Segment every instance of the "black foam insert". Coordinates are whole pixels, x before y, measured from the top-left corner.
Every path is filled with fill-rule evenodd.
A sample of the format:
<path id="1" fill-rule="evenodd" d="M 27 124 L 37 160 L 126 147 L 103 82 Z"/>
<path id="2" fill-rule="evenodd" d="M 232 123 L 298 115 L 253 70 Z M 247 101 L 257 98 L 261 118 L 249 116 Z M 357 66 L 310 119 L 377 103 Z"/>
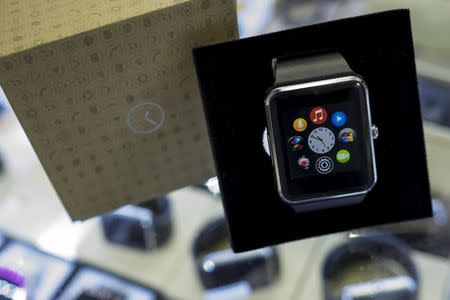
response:
<path id="1" fill-rule="evenodd" d="M 195 49 L 194 56 L 201 89 L 205 113 L 225 211 L 230 230 L 232 247 L 237 253 L 269 245 L 368 226 L 427 217 L 431 217 L 431 201 L 416 73 L 409 10 L 394 10 L 385 12 L 329 22 Z M 319 51 L 329 49 L 342 53 L 354 71 L 362 76 L 368 84 L 373 122 L 379 127 L 380 137 L 375 143 L 378 177 L 377 185 L 367 196 L 364 202 L 358 205 L 297 214 L 279 198 L 276 188 L 271 161 L 263 149 L 261 140 L 266 124 L 264 102 L 268 90 L 274 82 L 271 66 L 272 58 Z"/>

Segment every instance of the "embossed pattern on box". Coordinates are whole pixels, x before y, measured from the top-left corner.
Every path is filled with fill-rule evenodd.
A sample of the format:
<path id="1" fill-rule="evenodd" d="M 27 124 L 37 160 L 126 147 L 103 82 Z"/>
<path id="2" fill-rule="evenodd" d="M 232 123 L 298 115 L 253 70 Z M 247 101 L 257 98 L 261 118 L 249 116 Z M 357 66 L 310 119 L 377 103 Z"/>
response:
<path id="1" fill-rule="evenodd" d="M 229 40 L 237 37 L 236 7 L 233 0 L 156 1 L 96 1 L 8 0 L 0 3 L 1 23 L 13 23 L 0 29 L 0 83 L 54 187 L 71 217 L 75 219 L 84 219 L 132 202 L 140 202 L 180 187 L 196 183 L 215 175 L 191 53 L 193 47 Z"/>

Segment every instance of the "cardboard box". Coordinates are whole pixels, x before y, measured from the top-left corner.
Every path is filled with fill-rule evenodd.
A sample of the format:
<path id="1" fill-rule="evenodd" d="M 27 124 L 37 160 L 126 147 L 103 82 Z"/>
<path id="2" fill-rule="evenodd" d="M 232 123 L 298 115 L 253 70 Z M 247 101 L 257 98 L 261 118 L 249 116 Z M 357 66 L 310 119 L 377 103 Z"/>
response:
<path id="1" fill-rule="evenodd" d="M 0 1 L 0 84 L 4 91 L 51 181 L 72 219 L 84 219 L 132 202 L 140 202 L 183 186 L 197 183 L 215 175 L 192 58 L 191 48 L 237 38 L 236 3 L 232 0 L 162 0 L 158 1 L 136 0 L 113 0 L 107 1 L 71 0 Z"/>

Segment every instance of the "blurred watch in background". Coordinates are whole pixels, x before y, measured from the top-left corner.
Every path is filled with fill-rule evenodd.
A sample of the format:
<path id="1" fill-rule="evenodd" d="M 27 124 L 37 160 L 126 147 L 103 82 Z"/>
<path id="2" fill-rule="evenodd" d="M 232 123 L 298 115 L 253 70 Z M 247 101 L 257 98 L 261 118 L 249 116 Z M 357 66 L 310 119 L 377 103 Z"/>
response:
<path id="1" fill-rule="evenodd" d="M 359 15 L 363 13 L 367 10 L 367 1 L 339 0 L 305 0 L 301 1 L 295 0 L 280 0 L 278 7 L 278 12 L 270 27 L 270 31 L 280 30 L 300 26 L 310 25 L 310 24 L 322 22 Z"/>
<path id="2" fill-rule="evenodd" d="M 231 249 L 229 243 L 229 234 L 227 224 L 225 218 L 219 218 L 208 223 L 199 231 L 194 240 L 192 248 L 195 266 L 201 282 L 206 292 L 206 299 L 214 299 L 218 297 L 222 299 L 244 299 L 256 289 L 270 286 L 279 277 L 279 258 L 275 247 L 267 247 L 256 250 L 235 254 Z"/>
<path id="3" fill-rule="evenodd" d="M 106 239 L 110 243 L 143 250 L 151 250 L 163 246 L 170 238 L 172 231 L 172 217 L 170 200 L 166 196 L 162 196 L 139 205 L 127 205 L 113 212 L 101 216 L 101 222 L 104 235 Z"/>
<path id="4" fill-rule="evenodd" d="M 139 285 L 121 278 L 112 274 L 86 266 L 82 266 L 78 270 L 72 277 L 63 290 L 55 299 L 62 300 L 159 300 L 166 299 L 166 297 L 156 290 L 152 288 Z"/>
<path id="5" fill-rule="evenodd" d="M 447 258 L 450 252 L 450 206 L 448 201 L 444 201 L 437 197 L 433 197 L 432 204 L 433 217 L 425 219 L 378 226 L 367 229 L 357 230 L 350 232 L 350 236 L 363 236 L 386 235 L 391 235 L 398 238 L 407 244 L 413 249 Z"/>
<path id="6" fill-rule="evenodd" d="M 436 79 L 429 78 L 424 76 L 418 78 L 420 96 L 422 107 L 422 114 L 424 119 L 443 126 L 450 127 L 450 86 L 448 82 L 441 81 Z"/>
<path id="7" fill-rule="evenodd" d="M 76 300 L 126 300 L 125 296 L 119 292 L 107 287 L 101 286 L 97 287 L 95 287 L 89 288 L 82 292 L 80 295 Z"/>
<path id="8" fill-rule="evenodd" d="M 324 300 L 367 300 L 371 299 L 382 300 L 417 300 L 419 286 L 417 269 L 411 257 L 409 248 L 399 240 L 391 237 L 373 236 L 375 237 L 359 237 L 353 238 L 330 251 L 323 264 L 322 273 Z"/>

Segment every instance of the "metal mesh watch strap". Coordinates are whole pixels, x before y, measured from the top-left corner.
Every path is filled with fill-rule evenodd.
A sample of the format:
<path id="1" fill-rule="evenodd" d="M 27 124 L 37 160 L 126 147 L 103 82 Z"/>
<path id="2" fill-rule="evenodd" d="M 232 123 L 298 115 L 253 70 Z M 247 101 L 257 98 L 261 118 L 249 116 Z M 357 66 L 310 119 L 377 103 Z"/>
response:
<path id="1" fill-rule="evenodd" d="M 314 81 L 314 80 L 326 77 L 336 77 L 340 75 L 348 74 L 353 72 L 342 55 L 336 52 L 322 54 L 313 56 L 288 59 L 273 59 L 273 69 L 275 77 L 275 84 L 281 84 L 291 82 L 295 82 Z"/>

